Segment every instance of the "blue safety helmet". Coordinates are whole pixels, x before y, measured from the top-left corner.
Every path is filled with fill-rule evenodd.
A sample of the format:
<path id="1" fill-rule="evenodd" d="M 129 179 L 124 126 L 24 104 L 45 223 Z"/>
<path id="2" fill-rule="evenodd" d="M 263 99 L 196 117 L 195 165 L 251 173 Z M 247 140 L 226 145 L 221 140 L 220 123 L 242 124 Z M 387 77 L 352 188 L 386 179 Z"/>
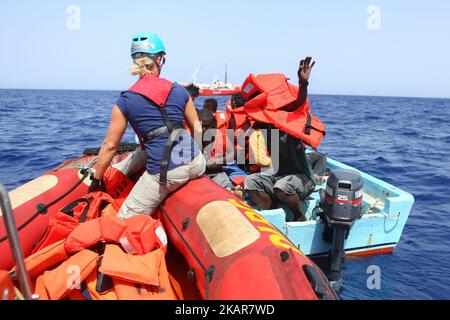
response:
<path id="1" fill-rule="evenodd" d="M 145 53 L 150 54 L 165 53 L 165 48 L 163 43 L 159 36 L 153 33 L 143 32 L 137 34 L 132 37 L 131 50 L 131 55 L 138 53 Z"/>

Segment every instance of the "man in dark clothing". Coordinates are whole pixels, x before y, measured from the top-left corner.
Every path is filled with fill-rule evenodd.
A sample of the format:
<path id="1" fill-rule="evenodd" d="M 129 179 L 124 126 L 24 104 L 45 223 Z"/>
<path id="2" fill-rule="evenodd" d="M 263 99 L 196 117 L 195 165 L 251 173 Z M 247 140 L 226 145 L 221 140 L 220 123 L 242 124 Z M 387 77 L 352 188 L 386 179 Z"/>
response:
<path id="1" fill-rule="evenodd" d="M 207 109 L 211 111 L 212 113 L 216 113 L 217 112 L 218 104 L 217 100 L 213 98 L 209 98 L 205 100 L 203 105 L 203 109 Z"/>
<path id="2" fill-rule="evenodd" d="M 302 141 L 284 132 L 279 132 L 278 155 L 279 162 L 277 166 L 275 163 L 273 172 L 262 172 L 251 175 L 246 178 L 244 189 L 249 194 L 252 201 L 262 209 L 271 209 L 274 198 L 287 206 L 294 213 L 294 221 L 304 221 L 307 219 L 301 209 L 301 201 L 304 201 L 313 191 L 315 187 L 314 176 L 310 158 L 305 151 L 305 147 Z M 306 102 L 308 81 L 312 68 L 316 62 L 311 62 L 311 56 L 301 61 L 298 71 L 299 86 L 299 90 L 296 102 L 286 111 L 293 111 Z M 271 149 L 271 154 L 276 150 Z M 323 166 L 323 162 L 319 165 Z"/>

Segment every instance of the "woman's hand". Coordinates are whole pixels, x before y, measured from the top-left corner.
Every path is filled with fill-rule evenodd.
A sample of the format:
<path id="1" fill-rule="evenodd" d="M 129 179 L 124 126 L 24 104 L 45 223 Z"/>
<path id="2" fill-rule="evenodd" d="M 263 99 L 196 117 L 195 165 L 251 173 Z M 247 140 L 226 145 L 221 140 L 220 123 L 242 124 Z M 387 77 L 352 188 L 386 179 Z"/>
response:
<path id="1" fill-rule="evenodd" d="M 306 57 L 306 58 L 300 61 L 298 72 L 298 78 L 300 83 L 307 83 L 310 76 L 311 72 L 312 69 L 315 64 L 315 62 L 314 60 L 311 64 L 312 57 Z"/>

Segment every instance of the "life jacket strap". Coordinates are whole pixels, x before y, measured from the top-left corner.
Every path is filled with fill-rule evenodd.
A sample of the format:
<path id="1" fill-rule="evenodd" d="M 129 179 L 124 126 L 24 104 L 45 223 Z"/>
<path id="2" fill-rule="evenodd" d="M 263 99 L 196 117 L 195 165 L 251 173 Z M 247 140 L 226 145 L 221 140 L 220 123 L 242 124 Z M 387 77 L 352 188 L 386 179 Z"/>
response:
<path id="1" fill-rule="evenodd" d="M 169 118 L 165 107 L 159 108 L 165 125 L 153 130 L 146 133 L 141 136 L 142 140 L 146 143 L 162 135 L 169 133 L 169 137 L 166 141 L 163 152 L 163 157 L 161 162 L 160 171 L 160 184 L 164 185 L 167 184 L 167 173 L 172 149 L 174 144 L 178 139 L 183 130 L 185 129 L 182 123 L 172 124 Z"/>
<path id="2" fill-rule="evenodd" d="M 65 214 L 70 215 L 68 216 L 74 217 L 74 212 L 73 212 L 76 206 L 81 203 L 85 201 L 86 205 L 80 217 L 79 218 L 79 222 L 82 223 L 86 221 L 87 216 L 93 197 L 86 198 L 88 199 L 82 198 L 78 199 L 70 203 L 62 209 L 60 211 Z"/>
<path id="3" fill-rule="evenodd" d="M 154 139 L 155 138 L 165 134 L 169 133 L 169 132 L 168 128 L 164 125 L 164 126 L 158 128 L 154 130 L 148 132 L 142 135 L 142 139 L 144 143 L 146 143 Z"/>

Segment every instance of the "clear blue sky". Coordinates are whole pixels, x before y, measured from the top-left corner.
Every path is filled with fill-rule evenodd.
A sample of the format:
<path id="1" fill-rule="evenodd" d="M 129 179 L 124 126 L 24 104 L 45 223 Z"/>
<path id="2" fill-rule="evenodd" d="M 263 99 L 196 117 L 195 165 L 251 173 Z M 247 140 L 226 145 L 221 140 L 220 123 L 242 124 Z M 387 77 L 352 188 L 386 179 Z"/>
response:
<path id="1" fill-rule="evenodd" d="M 110 89 L 126 89 L 133 80 L 127 70 L 130 64 L 129 51 L 131 34 L 141 31 L 157 32 L 163 39 L 167 49 L 167 63 L 163 72 L 164 77 L 180 82 L 189 81 L 196 65 L 200 67 L 198 81 L 210 82 L 215 74 L 223 78 L 224 64 L 228 61 L 230 81 L 240 83 L 249 72 L 257 73 L 282 72 L 295 79 L 299 58 L 311 54 L 317 62 L 310 82 L 312 93 L 440 97 L 450 97 L 450 0 L 413 1 L 371 0 L 309 1 L 257 0 L 194 1 L 169 0 L 151 1 L 93 1 L 82 0 L 26 1 L 3 1 L 0 12 L 0 88 Z M 71 4 L 80 7 L 80 30 L 69 30 L 66 25 L 69 15 L 66 10 Z M 380 29 L 372 30 L 367 27 L 367 21 L 371 16 L 366 10 L 371 5 L 377 5 L 381 10 Z"/>

